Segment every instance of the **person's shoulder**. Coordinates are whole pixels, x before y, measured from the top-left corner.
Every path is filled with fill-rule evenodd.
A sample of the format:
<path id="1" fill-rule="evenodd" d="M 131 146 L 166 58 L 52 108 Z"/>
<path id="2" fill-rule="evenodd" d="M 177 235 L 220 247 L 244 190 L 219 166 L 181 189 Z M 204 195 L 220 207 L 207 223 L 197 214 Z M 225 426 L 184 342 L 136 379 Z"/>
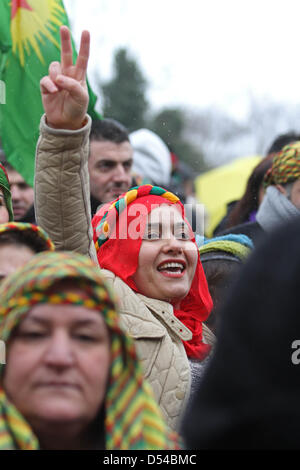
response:
<path id="1" fill-rule="evenodd" d="M 100 270 L 101 274 L 106 278 L 104 279 L 112 280 L 117 277 L 116 276 L 112 271 L 106 269 L 100 268 Z"/>
<path id="2" fill-rule="evenodd" d="M 108 284 L 112 287 L 118 297 L 119 303 L 121 310 L 128 309 L 128 305 L 130 305 L 129 311 L 136 305 L 140 306 L 141 302 L 131 287 L 127 285 L 124 281 L 113 272 L 109 270 L 101 268 L 101 273 L 105 279 Z"/>

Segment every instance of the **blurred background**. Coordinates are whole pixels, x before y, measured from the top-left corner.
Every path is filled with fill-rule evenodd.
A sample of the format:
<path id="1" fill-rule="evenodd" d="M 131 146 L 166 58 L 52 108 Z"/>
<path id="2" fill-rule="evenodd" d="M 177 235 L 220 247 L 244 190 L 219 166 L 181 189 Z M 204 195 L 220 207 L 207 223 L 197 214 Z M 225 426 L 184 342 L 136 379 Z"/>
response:
<path id="1" fill-rule="evenodd" d="M 154 0 L 150 2 L 138 0 L 64 0 L 71 24 L 75 41 L 78 46 L 82 29 L 88 29 L 91 33 L 91 57 L 89 71 L 89 79 L 94 91 L 99 97 L 97 107 L 106 116 L 112 116 L 124 123 L 131 131 L 146 126 L 158 133 L 179 157 L 199 173 L 244 156 L 262 155 L 277 134 L 298 129 L 300 120 L 300 100 L 299 23 L 300 3 L 296 0 L 226 0 L 185 0 Z"/>

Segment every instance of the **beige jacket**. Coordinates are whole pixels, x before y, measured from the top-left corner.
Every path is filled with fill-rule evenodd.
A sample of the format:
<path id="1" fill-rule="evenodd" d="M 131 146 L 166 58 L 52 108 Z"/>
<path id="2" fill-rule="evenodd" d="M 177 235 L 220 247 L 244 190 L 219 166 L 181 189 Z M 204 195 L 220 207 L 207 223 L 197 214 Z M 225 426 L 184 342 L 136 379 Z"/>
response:
<path id="1" fill-rule="evenodd" d="M 91 224 L 89 178 L 88 171 L 89 136 L 91 124 L 91 118 L 87 115 L 87 123 L 82 129 L 75 131 L 51 129 L 47 124 L 43 115 L 40 126 L 40 137 L 37 144 L 35 166 L 35 198 L 34 202 L 37 222 L 49 235 L 53 241 L 57 250 L 64 250 L 75 251 L 89 256 L 97 263 L 97 258 L 93 240 L 93 232 Z"/>
<path id="2" fill-rule="evenodd" d="M 37 145 L 35 181 L 35 203 L 37 223 L 46 230 L 59 250 L 73 250 L 88 255 L 97 262 L 96 252 L 93 242 L 89 201 L 89 184 L 87 164 L 88 154 L 88 139 L 90 127 L 90 117 L 85 127 L 77 131 L 57 130 L 47 127 L 44 116 L 41 121 L 41 135 Z M 193 334 L 173 315 L 173 307 L 168 303 L 136 294 L 119 278 L 109 271 L 101 270 L 116 292 L 120 302 L 120 310 L 122 323 L 125 329 L 135 340 L 139 356 L 141 360 L 145 376 L 153 387 L 154 393 L 169 426 L 174 429 L 178 429 L 179 423 L 186 406 L 190 392 L 191 373 L 188 360 L 181 340 L 190 340 Z"/>
<path id="3" fill-rule="evenodd" d="M 181 418 L 189 398 L 191 382 L 191 376 L 189 364 L 182 341 L 191 339 L 192 335 L 189 329 L 182 324 L 174 315 L 172 305 L 166 302 L 146 297 L 140 294 L 136 294 L 129 286 L 113 273 L 107 270 L 101 270 L 106 279 L 114 289 L 120 301 L 120 309 L 122 324 L 125 329 L 134 339 L 144 372 L 144 376 L 152 386 L 157 401 L 169 426 L 174 429 L 178 429 Z"/>

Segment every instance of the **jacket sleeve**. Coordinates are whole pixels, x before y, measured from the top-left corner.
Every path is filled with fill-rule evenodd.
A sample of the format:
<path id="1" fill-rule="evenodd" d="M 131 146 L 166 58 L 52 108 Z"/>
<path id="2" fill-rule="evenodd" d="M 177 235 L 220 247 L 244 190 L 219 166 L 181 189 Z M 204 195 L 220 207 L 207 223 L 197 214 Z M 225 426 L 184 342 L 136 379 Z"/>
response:
<path id="1" fill-rule="evenodd" d="M 88 169 L 89 135 L 91 123 L 91 118 L 87 115 L 85 127 L 75 131 L 50 128 L 46 123 L 44 114 L 41 120 L 40 129 L 40 136 L 37 144 L 35 166 L 35 207 L 37 224 L 41 226 L 48 234 L 54 243 L 57 250 L 75 251 L 89 256 L 97 263 L 97 258 L 93 240 L 93 232 L 91 222 L 90 195 Z"/>

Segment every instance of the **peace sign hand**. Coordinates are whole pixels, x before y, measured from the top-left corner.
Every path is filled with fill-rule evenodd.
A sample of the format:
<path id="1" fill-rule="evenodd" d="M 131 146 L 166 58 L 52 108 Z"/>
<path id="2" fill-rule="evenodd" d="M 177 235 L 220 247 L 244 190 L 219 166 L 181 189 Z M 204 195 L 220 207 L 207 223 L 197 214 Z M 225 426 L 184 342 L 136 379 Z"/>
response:
<path id="1" fill-rule="evenodd" d="M 52 62 L 49 67 L 49 75 L 42 78 L 40 84 L 43 105 L 46 115 L 48 125 L 53 128 L 70 129 L 78 129 L 82 127 L 87 110 L 89 98 L 86 82 L 86 74 L 89 55 L 90 36 L 88 31 L 83 31 L 81 37 L 80 50 L 75 65 L 73 65 L 72 53 L 71 36 L 68 27 L 62 26 L 60 30 L 61 42 L 61 62 Z"/>

